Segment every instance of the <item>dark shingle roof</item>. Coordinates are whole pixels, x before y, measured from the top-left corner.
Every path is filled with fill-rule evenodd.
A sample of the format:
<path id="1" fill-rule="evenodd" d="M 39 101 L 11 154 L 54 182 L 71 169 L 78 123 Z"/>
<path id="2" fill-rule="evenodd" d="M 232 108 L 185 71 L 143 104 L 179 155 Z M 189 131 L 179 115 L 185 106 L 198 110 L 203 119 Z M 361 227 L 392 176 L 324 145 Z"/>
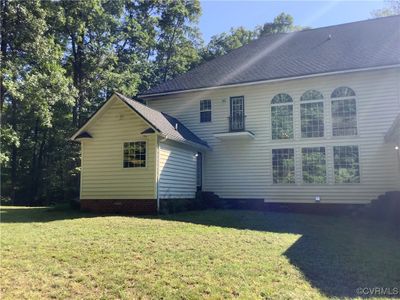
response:
<path id="1" fill-rule="evenodd" d="M 119 93 L 114 93 L 130 107 L 144 119 L 156 130 L 169 139 L 179 142 L 190 144 L 197 144 L 204 147 L 209 148 L 208 144 L 204 141 L 198 137 L 185 126 L 177 119 L 166 114 L 153 109 L 148 107 L 137 101 L 131 99 Z M 150 133 L 147 129 L 145 133 Z"/>
<path id="2" fill-rule="evenodd" d="M 400 64 L 400 15 L 307 30 L 284 34 L 279 34 L 264 36 L 240 48 L 236 49 L 225 55 L 211 60 L 176 78 L 161 84 L 141 94 L 143 96 L 147 95 L 227 85 L 309 75 L 314 74 Z"/>

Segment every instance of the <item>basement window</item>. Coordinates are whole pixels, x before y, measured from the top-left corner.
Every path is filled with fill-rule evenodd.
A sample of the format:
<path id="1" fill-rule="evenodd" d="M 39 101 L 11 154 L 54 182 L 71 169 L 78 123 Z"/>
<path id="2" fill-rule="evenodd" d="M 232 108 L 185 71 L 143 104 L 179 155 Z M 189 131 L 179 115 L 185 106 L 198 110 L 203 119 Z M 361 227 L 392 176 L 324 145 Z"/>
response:
<path id="1" fill-rule="evenodd" d="M 211 122 L 211 100 L 201 100 L 200 103 L 200 122 L 203 123 L 207 122 Z"/>
<path id="2" fill-rule="evenodd" d="M 142 141 L 137 141 L 139 142 L 126 142 L 124 143 L 123 162 L 123 167 L 126 168 L 139 168 L 146 167 L 146 142 Z"/>

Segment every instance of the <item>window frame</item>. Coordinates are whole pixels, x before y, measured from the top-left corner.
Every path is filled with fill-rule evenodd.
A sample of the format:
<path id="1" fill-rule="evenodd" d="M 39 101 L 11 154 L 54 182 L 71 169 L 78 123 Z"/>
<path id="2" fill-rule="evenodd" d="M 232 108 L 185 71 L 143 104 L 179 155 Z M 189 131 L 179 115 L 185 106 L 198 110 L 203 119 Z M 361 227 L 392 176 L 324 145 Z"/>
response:
<path id="1" fill-rule="evenodd" d="M 136 140 L 132 141 L 122 142 L 122 169 L 146 169 L 148 165 L 148 160 L 147 162 L 148 156 L 148 144 L 146 140 Z M 145 160 L 144 166 L 129 166 L 125 167 L 125 145 L 126 143 L 130 144 L 131 143 L 144 143 L 145 145 Z"/>
<path id="2" fill-rule="evenodd" d="M 333 181 L 334 185 L 343 185 L 347 186 L 352 185 L 358 185 L 362 183 L 362 175 L 361 154 L 361 149 L 360 145 L 352 144 L 339 144 L 337 145 L 333 145 L 331 150 L 332 152 L 332 165 Z M 335 147 L 355 147 L 357 148 L 358 162 L 358 181 L 356 182 L 337 182 L 336 178 L 335 165 L 336 167 L 335 160 Z"/>
<path id="3" fill-rule="evenodd" d="M 292 96 L 291 96 L 287 93 L 279 93 L 274 95 L 270 102 L 270 114 L 271 136 L 271 140 L 276 141 L 282 141 L 293 140 L 295 135 L 294 132 L 294 101 Z M 274 123 L 273 114 L 273 108 L 275 107 L 287 107 L 287 108 L 291 107 L 291 134 L 292 135 L 287 138 L 277 138 L 279 137 L 274 138 L 274 130 L 273 121 Z M 282 96 L 280 95 L 284 95 L 290 97 L 290 101 L 274 103 L 274 99 L 278 97 L 279 98 Z"/>
<path id="4" fill-rule="evenodd" d="M 359 136 L 359 119 L 358 121 L 359 116 L 358 107 L 357 94 L 352 88 L 345 86 L 341 86 L 336 88 L 332 91 L 330 98 L 330 106 L 331 132 L 331 136 L 334 138 L 348 138 L 355 137 Z M 336 101 L 345 101 L 348 100 L 354 100 L 355 106 L 355 117 L 354 115 L 356 134 L 336 135 L 334 133 L 335 127 L 334 129 L 333 103 Z M 355 96 L 350 96 L 332 97 L 332 96 L 336 90 L 337 90 L 341 88 L 346 88 L 353 92 Z M 340 129 L 343 130 L 345 129 Z"/>
<path id="5" fill-rule="evenodd" d="M 310 146 L 308 147 L 301 147 L 300 153 L 301 157 L 301 173 L 302 183 L 306 185 L 324 185 L 328 184 L 328 171 L 327 156 L 328 158 L 327 151 L 327 147 L 325 146 Z M 315 149 L 317 148 L 324 149 L 324 160 L 325 174 L 324 178 L 325 178 L 324 182 L 306 182 L 304 179 L 304 155 L 303 150 L 308 149 Z"/>
<path id="6" fill-rule="evenodd" d="M 306 139 L 314 139 L 323 138 L 326 136 L 325 111 L 325 106 L 323 94 L 318 90 L 314 89 L 310 89 L 306 91 L 305 91 L 300 98 L 299 115 L 300 113 L 300 137 Z M 310 104 L 319 104 L 321 103 L 322 105 L 322 113 L 321 111 L 322 119 L 322 135 L 318 136 L 306 136 L 302 135 L 307 132 L 303 132 L 303 117 L 302 113 L 303 111 L 303 107 L 304 107 Z M 304 99 L 305 94 L 310 93 L 311 92 L 315 92 L 315 93 L 320 95 L 321 97 L 322 98 L 316 99 Z M 310 132 L 314 132 L 313 130 Z"/>
<path id="7" fill-rule="evenodd" d="M 275 148 L 271 149 L 271 159 L 272 183 L 274 185 L 289 185 L 291 186 L 296 185 L 296 151 L 295 147 L 285 147 L 287 148 L 281 147 L 283 148 Z M 274 151 L 278 151 L 276 150 L 291 150 L 293 155 L 293 182 L 275 182 L 274 173 Z"/>
<path id="8" fill-rule="evenodd" d="M 200 123 L 211 123 L 212 121 L 212 103 L 211 99 L 204 99 L 200 100 L 200 113 L 199 115 L 200 119 Z M 209 113 L 210 117 L 209 120 L 203 121 L 202 118 L 202 113 Z M 209 108 L 206 108 L 202 107 L 202 104 L 207 101 L 208 103 L 209 101 Z"/>

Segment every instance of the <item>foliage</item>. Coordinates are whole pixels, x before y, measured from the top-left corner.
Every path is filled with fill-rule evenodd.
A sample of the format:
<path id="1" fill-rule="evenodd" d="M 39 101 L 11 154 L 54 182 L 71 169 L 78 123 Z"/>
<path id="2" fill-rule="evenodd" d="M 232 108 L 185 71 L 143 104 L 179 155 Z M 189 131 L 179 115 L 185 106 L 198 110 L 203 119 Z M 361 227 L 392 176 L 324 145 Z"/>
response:
<path id="1" fill-rule="evenodd" d="M 295 27 L 293 17 L 288 14 L 282 13 L 274 18 L 273 22 L 268 22 L 262 25 L 258 26 L 254 30 L 249 30 L 243 27 L 231 28 L 229 32 L 212 36 L 210 41 L 205 49 L 202 50 L 202 58 L 207 61 L 219 56 L 223 55 L 235 49 L 245 45 L 252 41 L 257 39 L 264 35 L 282 33 L 306 29 L 306 27 L 296 26 Z"/>
<path id="2" fill-rule="evenodd" d="M 155 0 L 143 1 L 139 0 L 47 1 L 34 0 L 22 1 L 0 0 L 1 14 L 1 84 L 0 88 L 1 104 L 1 137 L 2 195 L 15 203 L 37 205 L 60 201 L 67 201 L 78 197 L 79 183 L 80 148 L 78 143 L 68 141 L 72 134 L 115 90 L 132 97 L 139 92 L 187 71 L 201 62 L 226 53 L 259 37 L 261 30 L 234 29 L 230 32 L 214 37 L 207 47 L 203 46 L 197 24 L 201 11 L 200 2 L 196 0 L 162 1 Z M 274 19 L 274 32 L 292 30 L 292 17 L 283 14 Z"/>
<path id="3" fill-rule="evenodd" d="M 386 7 L 378 10 L 373 11 L 372 14 L 375 17 L 382 17 L 395 15 L 399 15 L 400 13 L 400 0 L 386 0 Z"/>
<path id="4" fill-rule="evenodd" d="M 116 90 L 132 97 L 139 91 L 186 71 L 198 62 L 199 56 L 197 49 L 200 42 L 195 24 L 200 13 L 199 1 L 135 1 L 131 0 L 57 1 L 19 1 L 1 0 L 1 60 L 1 102 L 2 124 L 1 132 L 2 194 L 10 197 L 16 203 L 37 204 L 68 200 L 78 196 L 79 180 L 79 144 L 68 141 L 73 132 Z"/>

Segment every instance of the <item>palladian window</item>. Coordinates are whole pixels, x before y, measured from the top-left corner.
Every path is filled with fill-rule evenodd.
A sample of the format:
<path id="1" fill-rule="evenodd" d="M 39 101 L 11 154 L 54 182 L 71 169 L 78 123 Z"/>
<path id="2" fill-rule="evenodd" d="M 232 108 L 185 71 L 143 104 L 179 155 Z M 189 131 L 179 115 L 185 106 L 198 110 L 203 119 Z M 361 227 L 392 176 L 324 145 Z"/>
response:
<path id="1" fill-rule="evenodd" d="M 300 108 L 301 116 L 301 135 L 303 138 L 316 137 L 324 137 L 324 109 L 323 96 L 321 92 L 314 90 L 308 90 L 302 95 L 301 100 Z"/>
<path id="2" fill-rule="evenodd" d="M 272 135 L 272 139 L 289 139 L 293 138 L 293 100 L 288 94 L 282 93 L 276 95 L 271 102 L 271 117 Z"/>
<path id="3" fill-rule="evenodd" d="M 331 95 L 332 123 L 332 132 L 333 136 L 348 136 L 357 135 L 357 109 L 356 105 L 355 92 L 351 88 L 345 87 L 339 87 L 333 91 Z"/>

